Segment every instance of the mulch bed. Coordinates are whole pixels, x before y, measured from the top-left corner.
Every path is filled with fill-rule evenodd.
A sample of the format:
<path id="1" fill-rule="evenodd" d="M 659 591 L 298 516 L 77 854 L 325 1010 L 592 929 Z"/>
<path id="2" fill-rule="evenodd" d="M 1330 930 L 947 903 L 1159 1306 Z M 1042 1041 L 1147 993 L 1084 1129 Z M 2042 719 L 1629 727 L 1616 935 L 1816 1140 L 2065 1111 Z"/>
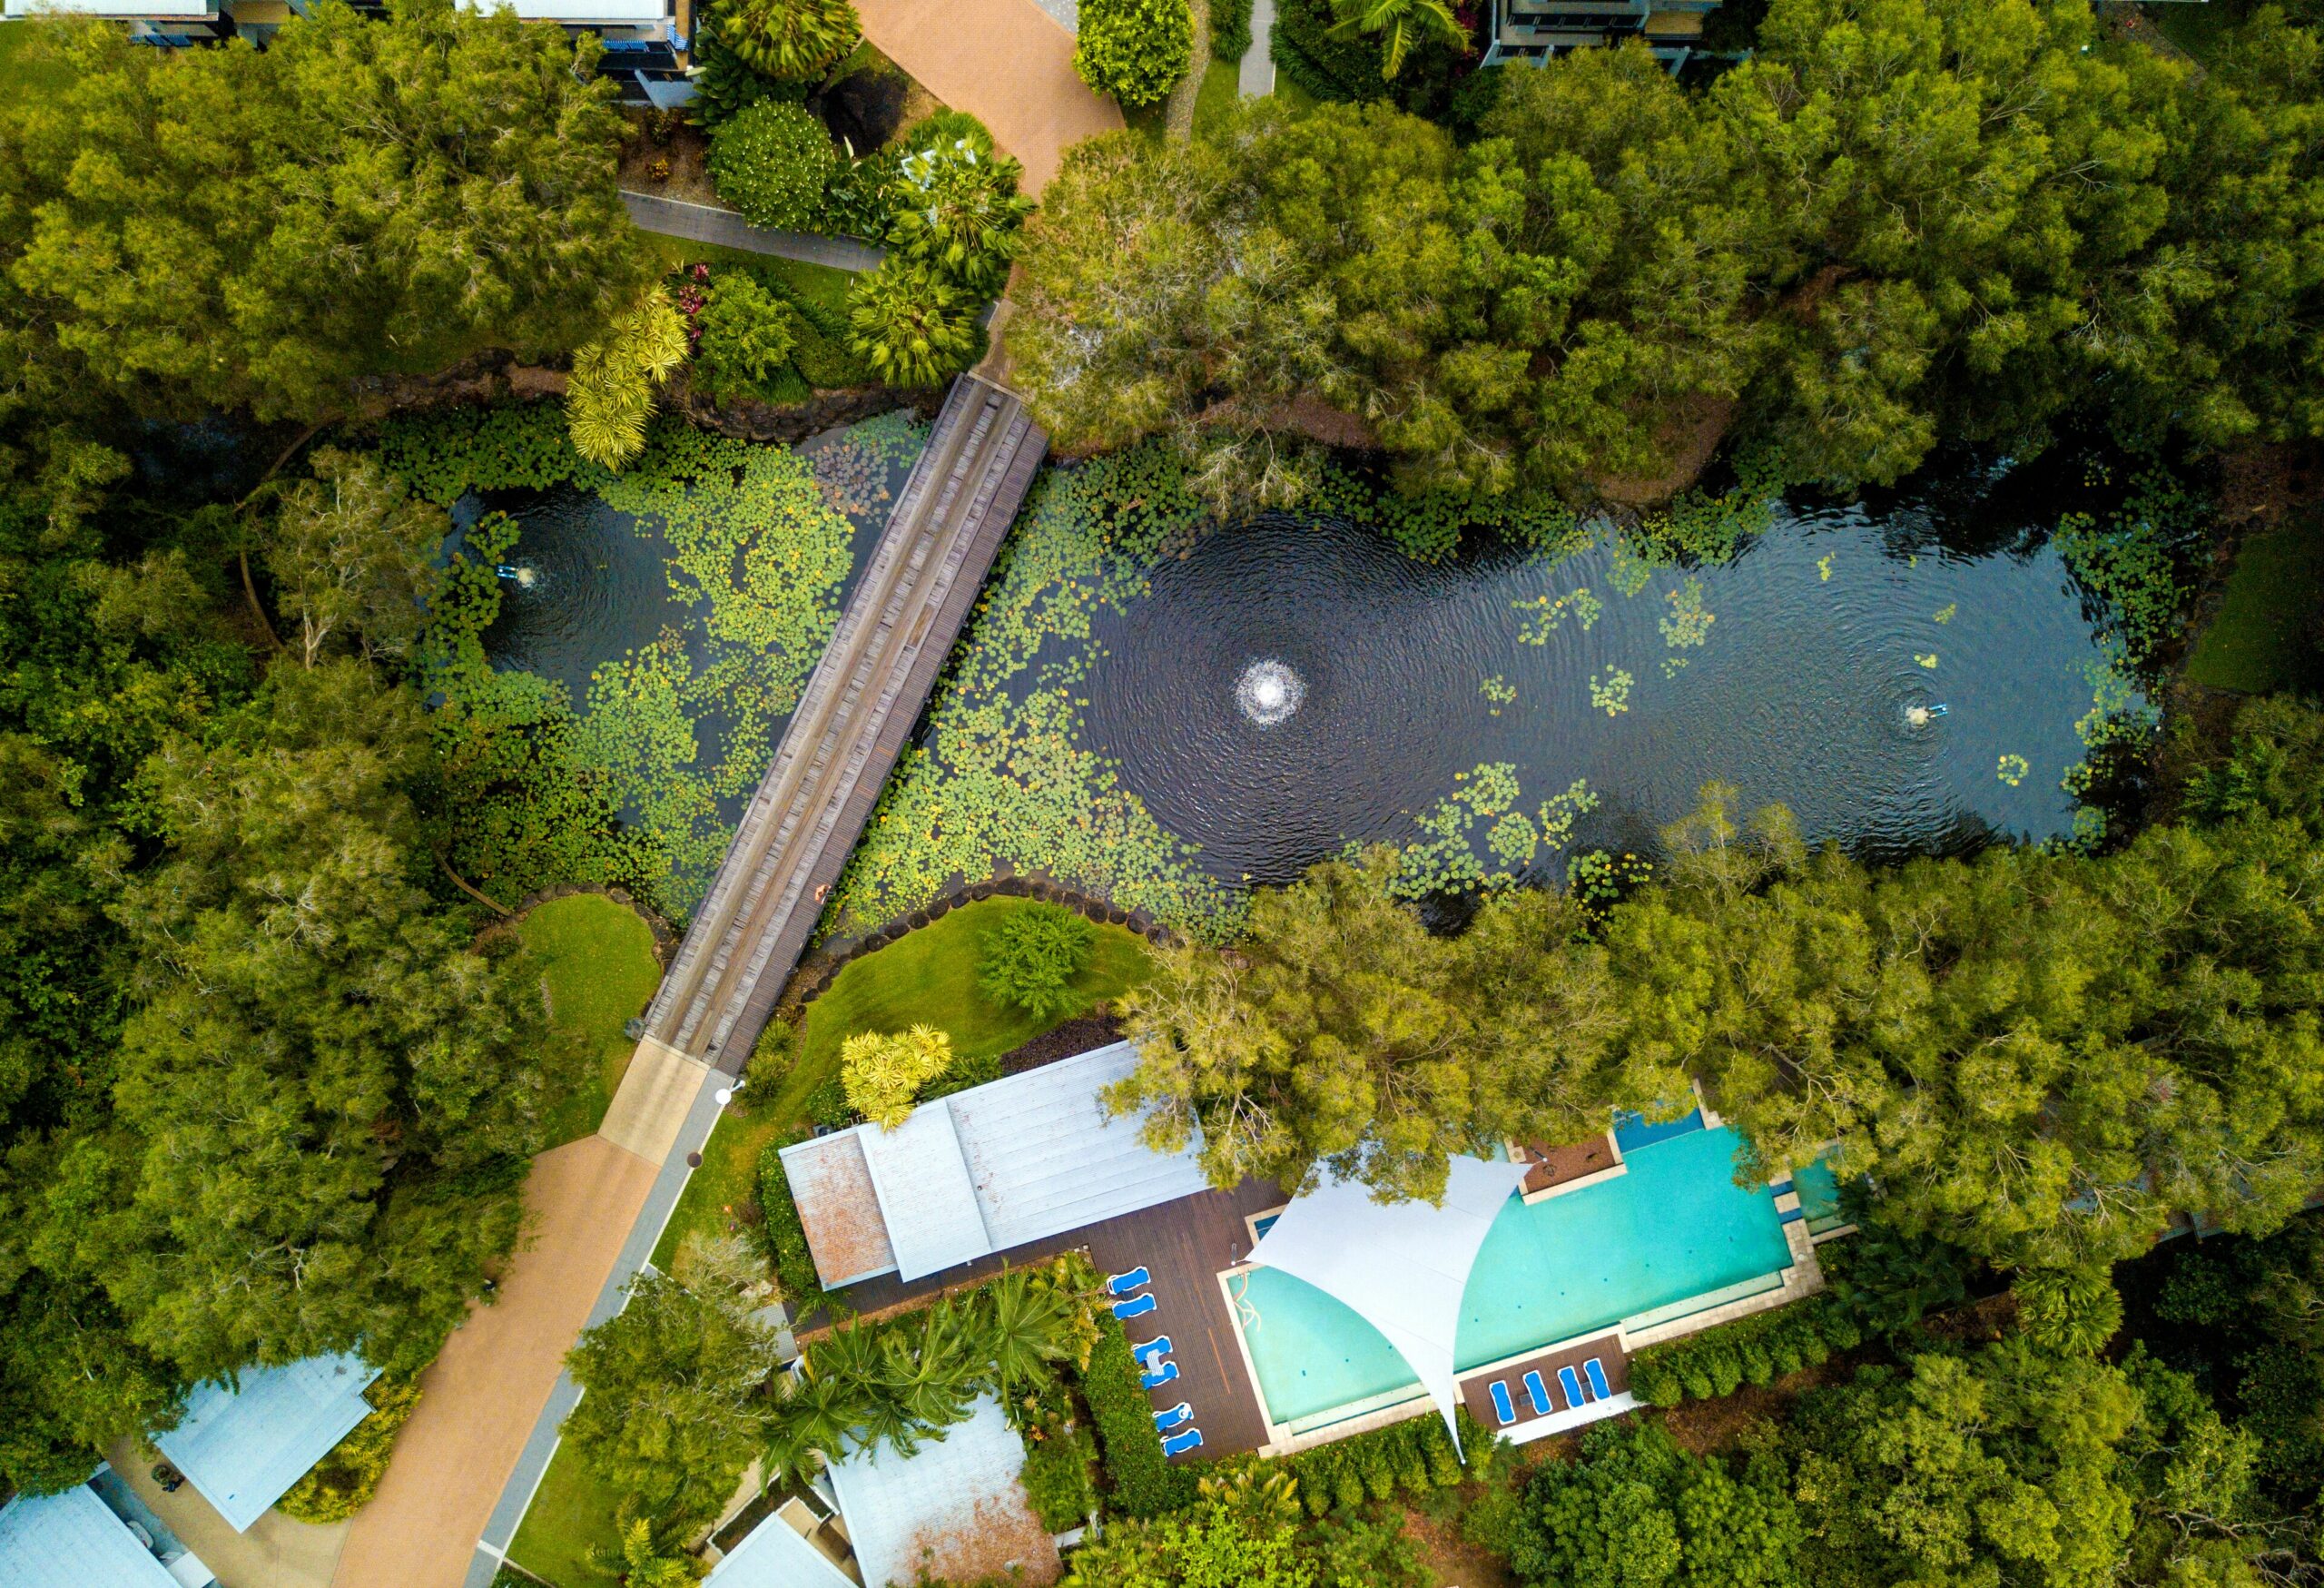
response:
<path id="1" fill-rule="evenodd" d="M 1002 1056 L 1000 1066 L 1003 1076 L 1023 1073 L 1121 1041 L 1122 1025 L 1118 1018 L 1108 1012 L 1070 1020 Z"/>

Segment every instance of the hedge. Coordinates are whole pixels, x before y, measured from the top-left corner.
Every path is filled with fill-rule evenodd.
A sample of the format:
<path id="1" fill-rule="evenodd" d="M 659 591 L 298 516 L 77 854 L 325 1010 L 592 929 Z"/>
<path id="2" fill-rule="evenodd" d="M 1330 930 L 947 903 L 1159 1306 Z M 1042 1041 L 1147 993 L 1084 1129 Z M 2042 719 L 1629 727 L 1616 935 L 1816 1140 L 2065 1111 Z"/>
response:
<path id="1" fill-rule="evenodd" d="M 1194 1501 L 1196 1484 L 1193 1474 L 1173 1467 L 1164 1455 L 1154 1422 L 1154 1409 L 1121 1324 L 1108 1314 L 1099 1317 L 1100 1335 L 1078 1386 L 1092 1415 L 1111 1488 L 1106 1498 L 1112 1512 L 1128 1517 L 1148 1518 L 1184 1507 Z"/>
<path id="2" fill-rule="evenodd" d="M 1097 1502 L 1091 1470 L 1098 1455 L 1088 1431 L 1078 1427 L 1043 1438 L 1029 1441 L 1020 1476 L 1029 1501 L 1044 1526 L 1052 1533 L 1064 1532 L 1082 1524 Z"/>
<path id="3" fill-rule="evenodd" d="M 1320 1517 L 1332 1508 L 1349 1509 L 1371 1500 L 1385 1500 L 1400 1493 L 1415 1500 L 1432 1489 L 1455 1487 L 1468 1475 L 1441 1418 L 1433 1412 L 1322 1445 L 1289 1458 L 1302 1497 L 1311 1514 Z M 1462 1447 L 1473 1459 L 1491 1451 L 1495 1440 L 1462 1410 L 1455 1412 Z"/>
<path id="4" fill-rule="evenodd" d="M 1764 1386 L 1777 1378 L 1824 1362 L 1834 1353 L 1853 1348 L 1862 1342 L 1862 1330 L 1851 1311 L 1836 1297 L 1826 1294 L 1642 1350 L 1630 1360 L 1630 1389 L 1641 1401 L 1660 1407 L 1731 1394 L 1744 1382 Z"/>
<path id="5" fill-rule="evenodd" d="M 363 1392 L 363 1398 L 375 1409 L 281 1497 L 275 1507 L 294 1520 L 313 1524 L 332 1524 L 352 1516 L 373 1498 L 392 1451 L 396 1437 L 417 1406 L 421 1393 L 416 1379 L 398 1376 L 379 1378 Z"/>
<path id="6" fill-rule="evenodd" d="M 1253 41 L 1251 24 L 1253 0 L 1212 0 L 1209 15 L 1211 52 L 1214 59 L 1228 64 L 1237 64 L 1247 52 Z"/>
<path id="7" fill-rule="evenodd" d="M 825 1300 L 802 1221 L 779 1157 L 781 1149 L 804 1138 L 796 1135 L 781 1137 L 763 1149 L 757 1168 L 758 1195 L 764 1219 L 761 1238 L 793 1317 L 803 1317 Z"/>

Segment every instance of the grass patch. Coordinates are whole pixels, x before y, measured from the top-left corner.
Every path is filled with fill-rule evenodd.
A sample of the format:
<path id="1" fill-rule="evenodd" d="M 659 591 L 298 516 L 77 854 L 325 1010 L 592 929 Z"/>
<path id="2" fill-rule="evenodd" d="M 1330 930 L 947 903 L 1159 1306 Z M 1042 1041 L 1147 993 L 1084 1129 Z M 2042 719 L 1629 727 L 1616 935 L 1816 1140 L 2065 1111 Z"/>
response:
<path id="1" fill-rule="evenodd" d="M 614 1516 L 622 1497 L 615 1487 L 603 1482 L 586 1468 L 575 1446 L 568 1443 L 559 1445 L 507 1553 L 512 1563 L 557 1588 L 590 1588 L 616 1581 L 612 1575 L 595 1570 L 589 1559 L 593 1548 L 616 1553 L 621 1545 Z"/>
<path id="2" fill-rule="evenodd" d="M 796 1061 L 772 1099 L 755 1100 L 747 1114 L 730 1110 L 721 1117 L 653 1255 L 655 1266 L 665 1268 L 689 1233 L 725 1233 L 734 1208 L 753 1197 L 757 1162 L 767 1143 L 806 1124 L 805 1101 L 810 1092 L 837 1071 L 841 1047 L 847 1037 L 864 1031 L 891 1031 L 922 1021 L 946 1031 L 961 1059 L 1002 1055 L 1063 1021 L 1036 1019 L 987 999 L 975 986 L 979 947 L 985 926 L 1032 902 L 1001 897 L 968 904 L 847 966 L 826 992 L 807 1007 Z M 1078 1013 L 1145 981 L 1151 968 L 1142 940 L 1124 927 L 1099 923 L 1096 952 L 1074 985 L 1084 1000 Z M 770 1040 L 785 1034 L 770 1027 Z"/>
<path id="3" fill-rule="evenodd" d="M 759 270 L 783 281 L 803 295 L 844 312 L 848 291 L 856 273 L 823 265 L 638 230 L 634 232 L 641 246 L 655 261 L 663 274 L 698 261 L 710 262 L 714 270 L 748 268 Z"/>
<path id="4" fill-rule="evenodd" d="M 1207 65 L 1198 88 L 1194 116 L 1194 129 L 1197 136 L 1209 136 L 1234 107 L 1239 96 L 1239 65 L 1212 60 Z"/>
<path id="5" fill-rule="evenodd" d="M 2309 640 L 2308 621 L 2324 600 L 2324 525 L 2311 519 L 2294 523 L 2245 541 L 2229 577 L 2219 611 L 2200 639 L 2182 673 L 2189 682 L 2258 694 L 2306 686 L 2317 678 L 2319 660 Z"/>
<path id="6" fill-rule="evenodd" d="M 601 893 L 579 893 L 546 902 L 527 912 L 515 928 L 526 947 L 542 958 L 554 1024 L 578 1035 L 594 1062 L 589 1080 L 559 1107 L 554 1120 L 553 1143 L 560 1145 L 594 1132 L 618 1085 L 635 1046 L 624 1031 L 627 1021 L 644 1011 L 661 978 L 650 928 L 632 909 Z"/>

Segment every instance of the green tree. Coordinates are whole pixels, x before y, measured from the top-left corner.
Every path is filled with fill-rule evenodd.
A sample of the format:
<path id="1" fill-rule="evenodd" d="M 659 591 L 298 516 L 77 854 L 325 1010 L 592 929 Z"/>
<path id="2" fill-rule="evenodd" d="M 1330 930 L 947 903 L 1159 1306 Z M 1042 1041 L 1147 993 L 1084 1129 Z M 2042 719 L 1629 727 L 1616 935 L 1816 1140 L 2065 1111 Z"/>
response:
<path id="1" fill-rule="evenodd" d="M 987 998 L 1021 1009 L 1037 1019 L 1052 1020 L 1077 1011 L 1085 1002 L 1071 985 L 1095 955 L 1097 936 L 1095 925 L 1077 912 L 1057 905 L 1036 902 L 1014 908 L 984 931 L 980 942 L 979 989 Z"/>
<path id="2" fill-rule="evenodd" d="M 884 260 L 877 269 L 860 276 L 850 291 L 851 346 L 886 384 L 901 387 L 931 387 L 968 367 L 976 348 L 975 309 L 970 296 L 927 268 L 897 256 Z"/>
<path id="3" fill-rule="evenodd" d="M 1087 0 L 1079 10 L 1074 66 L 1093 91 L 1117 98 L 1125 107 L 1135 108 L 1160 102 L 1187 74 L 1192 60 L 1193 27 L 1187 0 Z"/>
<path id="4" fill-rule="evenodd" d="M 850 0 L 719 0 L 712 12 L 722 44 L 753 69 L 779 82 L 809 83 L 821 79 L 852 51 L 861 37 L 861 23 Z"/>
<path id="5" fill-rule="evenodd" d="M 623 1311 L 585 1333 L 567 1358 L 568 1370 L 585 1393 L 565 1422 L 564 1433 L 599 1477 L 665 1514 L 705 1518 L 715 1514 L 763 1442 L 771 1413 L 764 1386 L 777 1365 L 773 1333 L 750 1319 L 744 1301 L 720 1287 L 694 1291 L 674 1277 L 648 1272 L 631 1280 Z"/>
<path id="6" fill-rule="evenodd" d="M 2021 1274 L 2013 1287 L 2019 1305 L 2020 1324 L 2029 1337 L 2045 1349 L 2090 1356 L 2101 1354 L 2122 1325 L 2123 1307 L 2109 1270 L 2096 1267 L 2062 1269 L 2036 1269 Z"/>
<path id="7" fill-rule="evenodd" d="M 800 327 L 796 309 L 743 271 L 730 271 L 720 276 L 700 317 L 701 335 L 695 361 L 704 388 L 718 400 L 764 394 L 766 388 L 789 365 Z"/>
<path id="8" fill-rule="evenodd" d="M 1332 0 L 1340 20 L 1334 32 L 1380 35 L 1380 75 L 1384 81 L 1396 77 L 1414 43 L 1430 36 L 1456 49 L 1465 49 L 1469 43 L 1467 32 L 1444 0 Z"/>
<path id="9" fill-rule="evenodd" d="M 338 408 L 355 376 L 447 361 L 478 344 L 541 350 L 571 347 L 633 291 L 642 273 L 614 180 L 621 123 L 592 71 L 600 45 L 498 8 L 477 13 L 444 0 L 397 0 L 382 23 L 332 3 L 286 22 L 266 51 L 153 52 L 103 25 L 57 25 L 64 80 L 56 92 L 8 97 L 0 122 L 0 273 L 6 277 L 0 356 L 44 376 L 54 399 L 83 406 L 99 398 L 168 417 L 249 404 L 261 417 L 320 417 Z M 110 173 L 99 184 L 75 177 L 94 163 Z"/>
<path id="10" fill-rule="evenodd" d="M 997 295 L 1019 249 L 1019 230 L 1036 206 L 1018 191 L 1022 167 L 1012 158 L 995 153 L 989 139 L 964 134 L 904 153 L 891 185 L 894 218 L 887 232 L 890 245 L 938 277 L 981 298 Z"/>
<path id="11" fill-rule="evenodd" d="M 649 288 L 609 325 L 605 333 L 576 352 L 566 396 L 567 429 L 576 451 L 593 462 L 616 470 L 642 451 L 655 405 L 655 392 L 685 360 L 688 345 L 684 320 L 663 288 Z"/>
<path id="12" fill-rule="evenodd" d="M 1795 1562 L 1803 1534 L 1780 1462 L 1763 1453 L 1749 1459 L 1739 1479 L 1719 1462 L 1684 1454 L 1660 1426 L 1600 1424 L 1584 1435 L 1580 1460 L 1544 1466 L 1529 1483 L 1510 1545 L 1511 1567 L 1521 1582 L 1568 1588 L 1651 1588 L 1669 1583 L 1694 1588 L 1787 1588 L 1802 1581 Z"/>
<path id="13" fill-rule="evenodd" d="M 850 1106 L 875 1124 L 892 1129 L 911 1114 L 914 1100 L 924 1088 L 952 1067 L 954 1057 L 949 1034 L 929 1024 L 917 1024 L 901 1032 L 861 1032 L 845 1040 L 841 1052 L 842 1077 Z"/>
<path id="14" fill-rule="evenodd" d="M 295 635 L 301 663 L 310 668 L 340 645 L 352 644 L 365 658 L 405 657 L 416 641 L 437 583 L 432 563 L 450 528 L 444 513 L 409 497 L 400 482 L 384 474 L 374 459 L 322 447 L 310 459 L 311 478 L 286 489 L 263 549 L 263 561 L 276 586 L 278 605 Z"/>

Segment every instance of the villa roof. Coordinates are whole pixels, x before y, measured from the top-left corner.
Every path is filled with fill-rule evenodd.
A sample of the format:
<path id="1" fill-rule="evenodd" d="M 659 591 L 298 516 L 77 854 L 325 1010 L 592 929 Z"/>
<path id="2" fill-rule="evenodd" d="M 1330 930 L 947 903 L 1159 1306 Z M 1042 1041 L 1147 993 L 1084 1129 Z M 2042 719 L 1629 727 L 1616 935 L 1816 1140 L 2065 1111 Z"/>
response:
<path id="1" fill-rule="evenodd" d="M 1256 1244 L 1248 1261 L 1275 1268 L 1323 1291 L 1364 1318 L 1397 1350 L 1435 1402 L 1457 1441 L 1455 1347 L 1463 1295 L 1486 1235 L 1530 1169 L 1527 1164 L 1453 1157 L 1442 1202 L 1378 1203 L 1362 1182 L 1331 1179 L 1295 1198 Z"/>
<path id="2" fill-rule="evenodd" d="M 345 1354 L 308 1358 L 285 1366 L 248 1368 L 239 1375 L 240 1389 L 215 1381 L 194 1390 L 180 1425 L 154 1440 L 161 1451 L 236 1532 L 245 1531 L 372 1410 L 360 1393 L 379 1374 L 356 1356 Z"/>
<path id="3" fill-rule="evenodd" d="M 51 1496 L 19 1496 L 0 1506 L 0 1588 L 84 1588 L 98 1583 L 108 1588 L 178 1588 L 175 1579 L 91 1488 L 84 1484 Z"/>
<path id="4" fill-rule="evenodd" d="M 713 1588 L 856 1588 L 856 1584 L 785 1520 L 779 1512 L 768 1516 L 711 1571 L 704 1582 Z"/>
<path id="5" fill-rule="evenodd" d="M 1124 1041 L 923 1104 L 893 1130 L 868 1125 L 783 1149 L 781 1156 L 822 1282 L 832 1288 L 892 1269 L 907 1281 L 991 1254 L 1203 1191 L 1198 1139 L 1178 1153 L 1157 1153 L 1140 1140 L 1140 1119 L 1108 1116 L 1098 1094 L 1135 1069 L 1136 1050 Z"/>
<path id="6" fill-rule="evenodd" d="M 978 1581 L 1007 1575 L 1031 1584 L 1053 1582 L 1059 1567 L 1053 1540 L 1031 1511 L 1020 1480 L 1026 1449 L 995 1398 L 989 1392 L 975 1402 L 968 1420 L 942 1430 L 942 1439 L 924 1438 L 911 1455 L 902 1456 L 886 1442 L 831 1465 L 829 1475 L 866 1588 L 914 1583 L 925 1576 L 943 1580 Z"/>

